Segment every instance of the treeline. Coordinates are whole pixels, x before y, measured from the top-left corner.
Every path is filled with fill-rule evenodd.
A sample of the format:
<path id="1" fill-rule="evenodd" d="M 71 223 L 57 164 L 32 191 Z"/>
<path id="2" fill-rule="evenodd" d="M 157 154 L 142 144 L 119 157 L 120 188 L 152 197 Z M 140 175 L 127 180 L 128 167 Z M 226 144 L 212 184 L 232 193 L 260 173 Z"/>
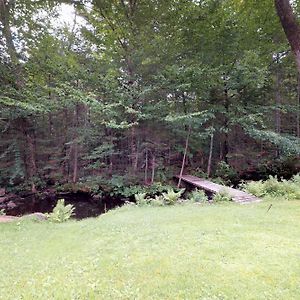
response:
<path id="1" fill-rule="evenodd" d="M 182 163 L 187 171 L 213 174 L 223 169 L 237 172 L 241 177 L 251 173 L 259 174 L 276 173 L 283 169 L 286 174 L 296 172 L 300 148 L 300 92 L 295 62 L 272 1 L 178 1 L 174 0 L 156 1 L 149 0 L 111 1 L 22 1 L 0 0 L 0 186 L 37 189 L 50 184 L 69 183 L 106 178 L 110 180 L 122 179 L 122 183 L 150 183 L 167 180 L 180 171 Z M 73 20 L 67 25 L 62 25 L 62 19 L 71 15 Z M 299 8 L 296 3 L 294 8 L 296 14 Z"/>

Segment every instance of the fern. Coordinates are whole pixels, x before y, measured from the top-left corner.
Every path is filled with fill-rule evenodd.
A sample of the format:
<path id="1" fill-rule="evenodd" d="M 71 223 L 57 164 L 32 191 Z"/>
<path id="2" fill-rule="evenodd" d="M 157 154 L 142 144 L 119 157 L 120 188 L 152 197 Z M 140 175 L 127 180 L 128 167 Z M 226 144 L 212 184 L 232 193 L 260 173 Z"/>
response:
<path id="1" fill-rule="evenodd" d="M 65 203 L 64 199 L 59 199 L 52 213 L 48 214 L 48 217 L 51 222 L 53 222 L 60 223 L 65 222 L 70 219 L 73 214 L 74 210 L 75 209 L 73 205 L 67 204 L 69 205 L 65 205 Z"/>
<path id="2" fill-rule="evenodd" d="M 189 200 L 193 202 L 204 202 L 208 201 L 208 198 L 204 191 L 196 189 L 197 190 L 192 191 L 189 196 Z"/>
<path id="3" fill-rule="evenodd" d="M 156 195 L 154 199 L 152 199 L 154 198 L 150 199 L 150 205 L 153 206 L 163 206 L 165 205 L 163 196 L 162 195 L 158 196 Z"/>
<path id="4" fill-rule="evenodd" d="M 135 197 L 136 204 L 139 206 L 143 206 L 148 204 L 148 202 L 146 198 L 146 193 L 138 193 L 140 194 L 136 194 Z"/>
<path id="5" fill-rule="evenodd" d="M 184 193 L 185 189 L 181 189 L 179 192 L 175 192 L 173 189 L 169 189 L 167 193 L 163 193 L 163 195 L 164 201 L 166 205 L 174 205 L 179 199 L 183 193 Z"/>
<path id="6" fill-rule="evenodd" d="M 277 177 L 269 176 L 269 179 L 265 181 L 251 182 L 243 185 L 243 188 L 248 192 L 256 196 L 261 197 L 269 196 L 274 197 L 278 197 L 292 200 L 293 199 L 300 199 L 300 175 L 296 175 L 290 180 L 283 180 L 279 181 Z"/>
<path id="7" fill-rule="evenodd" d="M 226 190 L 223 190 L 218 193 L 214 195 L 213 200 L 215 202 L 221 202 L 232 201 L 232 197 L 230 196 Z"/>

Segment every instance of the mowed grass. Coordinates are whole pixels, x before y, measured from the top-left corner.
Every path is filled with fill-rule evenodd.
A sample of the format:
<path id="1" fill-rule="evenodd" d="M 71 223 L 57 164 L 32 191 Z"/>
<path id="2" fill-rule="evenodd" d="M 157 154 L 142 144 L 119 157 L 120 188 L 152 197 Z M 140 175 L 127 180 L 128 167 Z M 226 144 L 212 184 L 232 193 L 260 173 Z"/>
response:
<path id="1" fill-rule="evenodd" d="M 202 205 L 186 205 L 170 207 L 125 207 L 108 213 L 96 219 L 88 219 L 80 222 L 72 221 L 63 224 L 37 223 L 26 221 L 20 223 L 0 224 L 0 299 L 167 299 L 300 299 L 300 201 L 274 201 L 271 209 L 267 212 L 270 202 L 240 206 L 236 204 Z"/>

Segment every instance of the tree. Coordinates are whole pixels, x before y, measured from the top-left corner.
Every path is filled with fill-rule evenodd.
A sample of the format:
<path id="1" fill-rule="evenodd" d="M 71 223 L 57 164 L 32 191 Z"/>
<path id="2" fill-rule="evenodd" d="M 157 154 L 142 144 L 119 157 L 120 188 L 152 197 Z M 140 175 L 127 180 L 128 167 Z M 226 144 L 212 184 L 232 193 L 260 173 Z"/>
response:
<path id="1" fill-rule="evenodd" d="M 275 0 L 275 7 L 284 31 L 288 40 L 292 50 L 295 56 L 295 60 L 297 65 L 298 72 L 300 75 L 300 27 L 296 17 L 293 12 L 293 9 L 291 5 L 289 0 Z"/>

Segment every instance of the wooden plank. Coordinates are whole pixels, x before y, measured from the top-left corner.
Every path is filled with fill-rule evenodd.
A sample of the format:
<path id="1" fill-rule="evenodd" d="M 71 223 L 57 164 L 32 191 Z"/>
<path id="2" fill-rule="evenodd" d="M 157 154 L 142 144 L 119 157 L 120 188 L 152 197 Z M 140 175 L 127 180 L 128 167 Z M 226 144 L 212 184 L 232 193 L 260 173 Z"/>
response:
<path id="1" fill-rule="evenodd" d="M 182 175 L 181 180 L 190 184 L 198 188 L 202 189 L 211 193 L 218 193 L 224 191 L 226 192 L 232 197 L 233 201 L 240 203 L 258 202 L 261 200 L 260 199 L 254 196 L 243 191 L 238 190 L 233 188 L 214 183 L 205 179 L 199 178 L 195 176 L 189 175 Z M 180 176 L 176 176 L 177 179 Z"/>

